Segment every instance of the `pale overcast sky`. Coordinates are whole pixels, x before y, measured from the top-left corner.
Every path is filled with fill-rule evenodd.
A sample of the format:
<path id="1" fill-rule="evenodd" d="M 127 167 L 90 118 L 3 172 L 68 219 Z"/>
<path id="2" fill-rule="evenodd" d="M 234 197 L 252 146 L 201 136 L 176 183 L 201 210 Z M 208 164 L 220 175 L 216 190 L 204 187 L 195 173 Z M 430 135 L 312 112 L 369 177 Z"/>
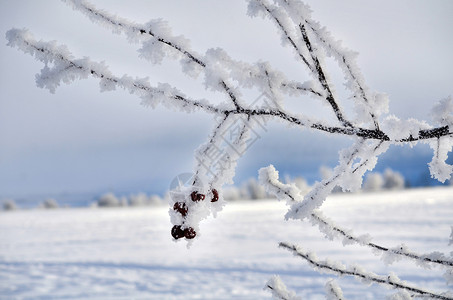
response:
<path id="1" fill-rule="evenodd" d="M 190 171 L 194 162 L 193 151 L 205 141 L 213 124 L 210 116 L 199 113 L 188 115 L 166 111 L 163 107 L 153 110 L 140 106 L 138 98 L 123 91 L 100 93 L 97 80 L 89 79 L 62 86 L 53 94 L 36 86 L 33 78 L 43 66 L 29 56 L 6 46 L 5 38 L 0 47 L 0 197 L 42 193 L 124 191 L 150 191 L 162 193 L 177 174 Z M 390 99 L 390 112 L 402 118 L 429 119 L 429 111 L 435 102 L 453 93 L 453 1 L 387 0 L 372 1 L 352 0 L 306 0 L 313 10 L 313 18 L 319 21 L 349 48 L 360 53 L 358 61 L 368 85 L 374 90 L 387 93 Z M 138 1 L 98 0 L 93 2 L 100 8 L 140 23 L 157 18 L 168 20 L 175 34 L 182 34 L 191 41 L 191 46 L 201 54 L 211 47 L 222 47 L 233 57 L 251 62 L 265 59 L 294 78 L 307 73 L 299 63 L 294 63 L 291 50 L 280 47 L 280 37 L 271 22 L 260 18 L 252 19 L 246 16 L 246 1 L 182 1 Z M 138 45 L 129 45 L 126 39 L 90 22 L 86 17 L 58 0 L 25 0 L 0 1 L 0 31 L 3 35 L 13 27 L 30 29 L 37 39 L 54 40 L 67 45 L 76 57 L 87 56 L 96 61 L 104 60 L 114 73 L 150 78 L 151 83 L 168 82 L 195 97 L 224 97 L 204 92 L 201 83 L 182 76 L 177 63 L 164 61 L 159 67 L 137 57 Z M 349 140 L 290 129 L 278 124 L 270 126 L 260 139 L 239 162 L 237 182 L 256 175 L 258 168 L 273 163 L 285 174 L 306 176 L 312 180 L 318 175 L 313 173 L 322 165 L 334 165 L 339 148 L 348 144 Z"/>

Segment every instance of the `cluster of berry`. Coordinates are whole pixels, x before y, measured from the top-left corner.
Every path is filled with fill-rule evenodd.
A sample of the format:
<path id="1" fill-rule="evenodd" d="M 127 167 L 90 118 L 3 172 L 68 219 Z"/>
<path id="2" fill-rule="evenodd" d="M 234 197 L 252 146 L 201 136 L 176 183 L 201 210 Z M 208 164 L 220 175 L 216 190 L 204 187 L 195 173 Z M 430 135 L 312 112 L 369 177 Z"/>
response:
<path id="1" fill-rule="evenodd" d="M 193 239 L 196 235 L 196 231 L 191 227 L 185 227 L 184 229 L 182 225 L 174 225 L 171 230 L 171 234 L 174 239 L 179 239 L 184 237 L 187 239 Z M 183 202 L 176 202 L 173 207 L 173 210 L 179 213 L 185 218 L 188 213 L 188 206 Z M 202 201 L 205 199 L 205 195 L 195 191 L 191 193 L 191 201 L 196 202 Z M 211 202 L 217 202 L 219 199 L 219 195 L 217 190 L 213 188 Z"/>

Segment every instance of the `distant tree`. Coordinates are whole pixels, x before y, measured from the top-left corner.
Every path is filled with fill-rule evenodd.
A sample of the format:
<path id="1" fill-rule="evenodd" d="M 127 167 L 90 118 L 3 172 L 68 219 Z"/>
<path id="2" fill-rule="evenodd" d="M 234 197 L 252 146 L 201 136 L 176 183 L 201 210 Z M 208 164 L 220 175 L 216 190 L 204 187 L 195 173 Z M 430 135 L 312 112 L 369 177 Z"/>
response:
<path id="1" fill-rule="evenodd" d="M 121 203 L 119 199 L 112 193 L 108 193 L 104 194 L 98 199 L 97 204 L 100 207 L 116 207 L 120 206 Z"/>
<path id="2" fill-rule="evenodd" d="M 222 197 L 223 195 L 224 200 L 230 201 L 241 200 L 242 198 L 241 191 L 238 187 L 234 186 L 230 186 L 223 189 Z"/>
<path id="3" fill-rule="evenodd" d="M 149 196 L 144 193 L 141 193 L 129 196 L 129 199 L 128 204 L 131 206 L 150 206 L 159 205 L 164 201 L 157 195 L 153 195 Z"/>
<path id="4" fill-rule="evenodd" d="M 47 209 L 51 209 L 58 208 L 58 204 L 55 199 L 49 198 L 50 199 L 46 199 L 42 204 L 42 207 Z"/>
<path id="5" fill-rule="evenodd" d="M 243 186 L 241 192 L 241 194 L 243 199 L 254 199 L 252 200 L 269 198 L 269 196 L 264 187 L 258 183 L 258 181 L 254 178 L 250 178 Z"/>
<path id="6" fill-rule="evenodd" d="M 3 210 L 7 211 L 16 210 L 17 208 L 16 203 L 12 200 L 6 200 L 5 202 L 4 200 L 3 206 Z"/>
<path id="7" fill-rule="evenodd" d="M 384 183 L 383 187 L 386 189 L 395 190 L 399 189 L 403 189 L 405 186 L 405 181 L 403 176 L 398 172 L 396 172 L 388 168 L 384 171 L 383 179 L 384 177 Z"/>
<path id="8" fill-rule="evenodd" d="M 236 60 L 219 48 L 212 48 L 201 54 L 191 48 L 186 38 L 173 35 L 167 23 L 159 19 L 143 24 L 128 21 L 99 9 L 84 0 L 66 0 L 68 4 L 89 17 L 91 21 L 109 28 L 115 33 L 125 35 L 131 43 L 141 43 L 140 56 L 152 63 L 160 63 L 165 57 L 178 60 L 184 73 L 195 79 L 201 76 L 205 88 L 217 93 L 217 99 L 197 99 L 186 95 L 166 82 L 152 86 L 148 80 L 112 74 L 105 63 L 92 62 L 89 58 L 75 59 L 67 48 L 54 42 L 37 41 L 29 31 L 24 29 L 11 29 L 7 34 L 8 44 L 34 56 L 46 65 L 36 77 L 37 85 L 53 93 L 62 82 L 69 83 L 77 79 L 92 77 L 99 80 L 101 92 L 122 88 L 140 97 L 144 106 L 154 107 L 160 104 L 170 109 L 188 112 L 203 111 L 213 116 L 215 125 L 207 140 L 196 152 L 195 176 L 191 185 L 183 188 L 171 200 L 171 234 L 175 239 L 184 238 L 190 241 L 198 235 L 200 221 L 223 208 L 224 202 L 221 189 L 224 184 L 232 183 L 237 162 L 253 142 L 255 129 L 270 120 L 277 120 L 294 127 L 350 137 L 353 145 L 339 152 L 339 162 L 329 177 L 317 182 L 306 195 L 293 183 L 281 183 L 277 170 L 272 165 L 259 171 L 259 179 L 269 192 L 288 202 L 290 208 L 285 218 L 303 220 L 308 219 L 330 239 L 338 238 L 350 243 L 371 248 L 377 253 L 407 258 L 427 267 L 437 266 L 446 269 L 446 279 L 453 283 L 452 259 L 441 253 L 418 254 L 403 247 L 385 247 L 371 242 L 369 238 L 355 236 L 323 216 L 320 208 L 326 198 L 337 185 L 344 191 L 357 191 L 361 186 L 364 174 L 375 167 L 378 157 L 392 145 L 428 143 L 435 153 L 429 167 L 431 176 L 442 182 L 451 178 L 453 167 L 445 162 L 453 143 L 453 102 L 451 97 L 442 100 L 434 107 L 432 125 L 415 119 L 403 120 L 388 114 L 388 100 L 386 96 L 369 88 L 356 62 L 356 53 L 345 48 L 323 27 L 311 17 L 311 10 L 303 2 L 296 0 L 250 0 L 248 14 L 252 17 L 260 16 L 271 20 L 281 34 L 283 46 L 290 48 L 295 56 L 294 65 L 299 64 L 311 79 L 304 82 L 290 79 L 282 72 L 267 62 L 250 63 Z M 357 267 L 346 267 L 330 260 L 319 260 L 311 253 L 291 243 L 279 243 L 283 247 L 313 266 L 317 270 L 344 276 L 353 276 L 365 281 L 399 289 L 401 298 L 406 299 L 413 297 L 444 299 L 453 299 L 449 294 L 428 291 L 420 287 L 414 287 L 402 281 L 394 274 L 381 276 Z M 290 110 L 284 102 L 290 96 L 302 101 L 304 97 L 311 97 L 327 105 L 331 111 L 322 119 Z M 326 56 L 333 58 L 343 73 L 347 90 L 354 107 L 354 115 L 346 114 L 343 105 L 345 100 L 336 93 L 325 62 Z M 277 299 L 295 299 L 294 293 L 290 292 L 277 277 L 266 285 Z M 264 103 L 248 103 L 241 92 L 247 89 L 257 90 L 269 100 Z M 342 299 L 341 289 L 335 282 L 329 281 L 326 287 L 328 298 Z M 100 198 L 99 205 L 118 205 L 118 199 L 111 193 Z"/>
<path id="9" fill-rule="evenodd" d="M 151 195 L 148 200 L 149 205 L 161 205 L 163 202 L 163 200 L 157 195 Z"/>
<path id="10" fill-rule="evenodd" d="M 392 190 L 404 189 L 406 185 L 404 177 L 398 172 L 394 171 L 387 167 L 383 174 L 376 172 L 369 173 L 366 177 L 363 186 L 363 191 L 378 191 L 383 189 Z"/>
<path id="11" fill-rule="evenodd" d="M 367 175 L 363 185 L 363 190 L 366 191 L 381 191 L 384 185 L 384 179 L 382 175 L 382 174 L 375 172 L 371 173 Z"/>
<path id="12" fill-rule="evenodd" d="M 149 204 L 149 199 L 147 195 L 143 193 L 140 193 L 136 195 L 131 195 L 129 198 L 129 205 L 132 206 L 144 206 Z"/>

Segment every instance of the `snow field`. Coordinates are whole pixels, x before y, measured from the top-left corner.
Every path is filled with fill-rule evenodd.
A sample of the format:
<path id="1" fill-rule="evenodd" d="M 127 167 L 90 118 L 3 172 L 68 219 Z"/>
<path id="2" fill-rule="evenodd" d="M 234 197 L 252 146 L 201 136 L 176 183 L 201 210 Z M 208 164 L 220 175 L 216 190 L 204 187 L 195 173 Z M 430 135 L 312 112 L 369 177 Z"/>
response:
<path id="1" fill-rule="evenodd" d="M 284 221 L 283 217 L 287 210 L 284 203 L 273 201 L 230 202 L 215 220 L 211 218 L 201 223 L 200 237 L 188 249 L 185 241 L 173 242 L 170 235 L 171 225 L 167 207 L 88 209 L 26 210 L 0 213 L 0 299 L 269 299 L 271 294 L 263 290 L 264 285 L 274 274 L 278 274 L 287 286 L 304 299 L 324 299 L 324 284 L 335 276 L 316 273 L 307 263 L 277 246 L 280 241 L 292 242 L 317 253 L 319 258 L 338 260 L 347 265 L 357 264 L 382 276 L 393 270 L 401 279 L 424 288 L 439 292 L 450 290 L 442 276 L 444 271 L 437 268 L 427 270 L 413 265 L 411 261 L 402 260 L 387 267 L 370 249 L 353 246 L 342 246 L 341 241 L 328 241 L 305 221 Z M 453 249 L 448 245 L 453 221 L 453 188 L 437 188 L 370 194 L 333 195 L 321 206 L 324 213 L 342 227 L 353 228 L 356 234 L 370 233 L 374 238 L 373 242 L 391 247 L 404 243 L 410 250 L 420 253 L 440 251 L 448 255 Z M 376 285 L 368 287 L 353 279 L 345 277 L 338 280 L 346 299 L 381 299 L 396 292 Z"/>

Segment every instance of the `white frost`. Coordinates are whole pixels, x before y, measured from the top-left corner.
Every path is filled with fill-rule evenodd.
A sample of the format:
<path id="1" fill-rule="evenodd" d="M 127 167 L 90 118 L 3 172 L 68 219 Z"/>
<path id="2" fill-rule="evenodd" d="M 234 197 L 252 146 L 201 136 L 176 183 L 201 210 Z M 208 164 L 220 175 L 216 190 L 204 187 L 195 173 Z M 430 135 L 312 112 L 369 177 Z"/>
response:
<path id="1" fill-rule="evenodd" d="M 326 300 L 344 300 L 343 292 L 338 284 L 335 280 L 332 279 L 328 281 L 325 286 L 326 294 Z"/>
<path id="2" fill-rule="evenodd" d="M 434 121 L 441 125 L 445 126 L 445 125 L 449 127 L 449 131 L 452 132 L 453 130 L 453 100 L 452 96 L 450 96 L 440 101 L 433 107 L 432 112 L 432 117 Z"/>
<path id="3" fill-rule="evenodd" d="M 453 148 L 453 139 L 448 136 L 442 137 L 435 140 L 433 140 L 428 143 L 433 150 L 434 154 L 432 160 L 428 165 L 432 177 L 435 178 L 441 182 L 445 182 L 445 181 L 450 179 L 453 172 L 453 166 L 446 163 L 448 156 L 448 152 L 451 152 Z"/>
<path id="4" fill-rule="evenodd" d="M 266 283 L 265 289 L 267 289 L 271 290 L 272 294 L 275 299 L 299 300 L 302 300 L 302 298 L 295 296 L 297 295 L 293 292 L 288 290 L 286 286 L 283 282 L 279 276 L 275 275 Z"/>

